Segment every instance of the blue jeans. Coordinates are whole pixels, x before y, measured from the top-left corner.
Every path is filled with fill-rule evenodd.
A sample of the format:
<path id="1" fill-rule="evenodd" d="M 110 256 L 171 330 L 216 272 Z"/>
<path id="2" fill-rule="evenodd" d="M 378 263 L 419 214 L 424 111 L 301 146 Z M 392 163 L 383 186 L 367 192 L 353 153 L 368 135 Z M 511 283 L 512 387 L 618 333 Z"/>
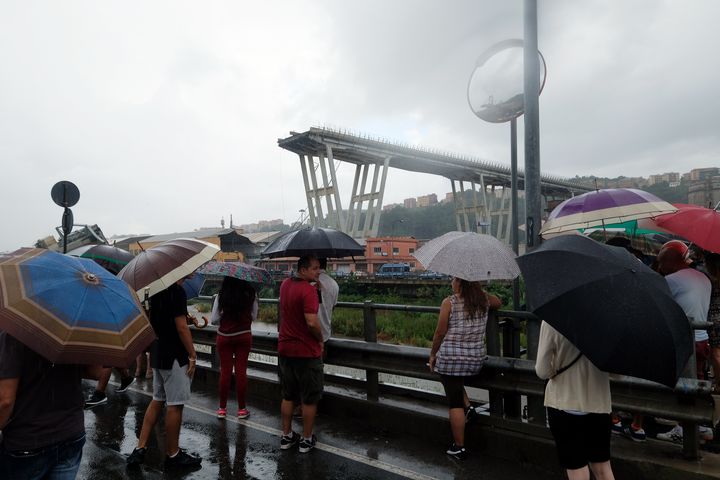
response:
<path id="1" fill-rule="evenodd" d="M 85 434 L 78 438 L 28 452 L 8 451 L 0 446 L 0 479 L 53 480 L 75 480 L 79 468 L 82 456 L 82 450 L 85 443 Z"/>

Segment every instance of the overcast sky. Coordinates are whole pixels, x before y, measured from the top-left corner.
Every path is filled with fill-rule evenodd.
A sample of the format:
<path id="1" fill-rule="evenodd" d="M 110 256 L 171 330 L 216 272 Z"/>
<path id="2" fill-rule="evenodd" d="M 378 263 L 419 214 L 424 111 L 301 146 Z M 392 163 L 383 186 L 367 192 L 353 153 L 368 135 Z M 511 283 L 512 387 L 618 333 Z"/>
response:
<path id="1" fill-rule="evenodd" d="M 315 126 L 331 126 L 509 164 L 509 125 L 484 123 L 467 107 L 466 87 L 477 56 L 495 41 L 522 37 L 522 1 L 286 1 L 238 2 L 126 1 L 122 2 L 5 0 L 0 5 L 0 67 L 1 251 L 33 244 L 36 239 L 52 234 L 63 213 L 50 199 L 51 185 L 63 179 L 78 185 L 82 199 L 73 209 L 76 223 L 99 224 L 106 234 L 169 233 L 219 225 L 221 217 L 239 224 L 280 217 L 291 223 L 306 206 L 297 156 L 277 147 L 277 138 Z M 539 6 L 539 45 L 548 65 L 548 79 L 540 100 L 541 166 L 543 173 L 559 175 L 639 176 L 720 164 L 718 107 L 720 2 L 714 0 L 662 1 L 552 0 Z M 384 203 L 432 192 L 442 195 L 450 189 L 449 181 L 436 176 L 390 171 Z M 342 203 L 348 206 L 352 167 L 339 166 Z"/>

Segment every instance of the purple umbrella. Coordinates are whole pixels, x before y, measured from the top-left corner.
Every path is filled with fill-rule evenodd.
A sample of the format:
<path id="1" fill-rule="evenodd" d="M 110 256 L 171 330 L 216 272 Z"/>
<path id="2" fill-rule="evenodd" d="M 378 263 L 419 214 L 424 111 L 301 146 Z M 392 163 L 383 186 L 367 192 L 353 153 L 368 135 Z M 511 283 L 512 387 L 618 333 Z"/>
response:
<path id="1" fill-rule="evenodd" d="M 604 189 L 586 193 L 569 199 L 563 202 L 553 210 L 541 230 L 541 235 L 555 234 L 567 231 L 629 221 L 656 216 L 677 211 L 677 208 L 652 194 L 638 189 L 631 189 L 619 188 L 617 189 Z"/>

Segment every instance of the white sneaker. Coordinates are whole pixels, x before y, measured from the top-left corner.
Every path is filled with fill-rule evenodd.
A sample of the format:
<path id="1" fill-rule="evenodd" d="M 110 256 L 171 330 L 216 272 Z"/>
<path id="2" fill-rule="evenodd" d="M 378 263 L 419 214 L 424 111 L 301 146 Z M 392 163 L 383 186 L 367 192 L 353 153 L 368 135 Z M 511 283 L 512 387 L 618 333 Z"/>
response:
<path id="1" fill-rule="evenodd" d="M 661 440 L 668 441 L 676 443 L 683 443 L 683 429 L 680 425 L 676 425 L 673 429 L 665 433 L 661 433 L 657 434 L 656 439 Z"/>
<path id="2" fill-rule="evenodd" d="M 683 430 L 681 426 L 677 425 L 671 430 L 669 432 L 657 434 L 656 438 L 660 440 L 671 441 L 677 443 L 683 443 Z M 701 443 L 712 441 L 714 437 L 713 429 L 705 426 L 699 426 L 699 438 Z"/>
<path id="3" fill-rule="evenodd" d="M 712 428 L 704 426 L 699 426 L 699 435 L 701 440 L 704 441 L 712 441 L 714 437 L 714 433 Z"/>

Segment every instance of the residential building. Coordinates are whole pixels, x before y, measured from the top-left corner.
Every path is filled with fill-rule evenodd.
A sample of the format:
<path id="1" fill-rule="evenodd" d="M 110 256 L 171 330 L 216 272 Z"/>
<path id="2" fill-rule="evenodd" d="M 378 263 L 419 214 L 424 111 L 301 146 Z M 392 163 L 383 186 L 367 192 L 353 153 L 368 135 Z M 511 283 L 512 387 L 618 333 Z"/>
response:
<path id="1" fill-rule="evenodd" d="M 438 204 L 437 195 L 434 193 L 426 195 L 417 197 L 417 207 L 426 207 Z"/>
<path id="2" fill-rule="evenodd" d="M 720 175 L 717 174 L 717 168 L 715 168 L 715 175 L 711 175 L 711 169 L 698 169 L 691 171 L 691 178 L 697 178 L 698 180 L 691 181 L 688 190 L 688 203 L 707 207 L 714 208 L 720 203 Z M 698 170 L 707 170 L 704 172 L 698 172 Z"/>
<path id="3" fill-rule="evenodd" d="M 417 268 L 421 269 L 422 267 L 412 255 L 418 247 L 418 241 L 413 237 L 394 237 L 371 237 L 366 239 L 365 254 L 365 259 L 367 266 L 367 272 L 372 274 L 381 266 L 386 263 L 409 263 L 412 272 Z"/>
<path id="4" fill-rule="evenodd" d="M 417 206 L 417 202 L 416 198 L 408 198 L 403 201 L 403 202 L 404 207 L 409 209 L 416 208 Z"/>
<path id="5" fill-rule="evenodd" d="M 718 167 L 709 167 L 707 168 L 701 168 L 693 169 L 689 172 L 690 174 L 690 181 L 692 182 L 705 181 L 710 179 L 711 177 L 716 176 L 720 173 Z"/>
<path id="6" fill-rule="evenodd" d="M 682 175 L 678 172 L 668 172 L 661 174 L 654 174 L 649 176 L 648 179 L 647 185 L 653 185 L 661 183 L 675 184 L 679 184 Z"/>

